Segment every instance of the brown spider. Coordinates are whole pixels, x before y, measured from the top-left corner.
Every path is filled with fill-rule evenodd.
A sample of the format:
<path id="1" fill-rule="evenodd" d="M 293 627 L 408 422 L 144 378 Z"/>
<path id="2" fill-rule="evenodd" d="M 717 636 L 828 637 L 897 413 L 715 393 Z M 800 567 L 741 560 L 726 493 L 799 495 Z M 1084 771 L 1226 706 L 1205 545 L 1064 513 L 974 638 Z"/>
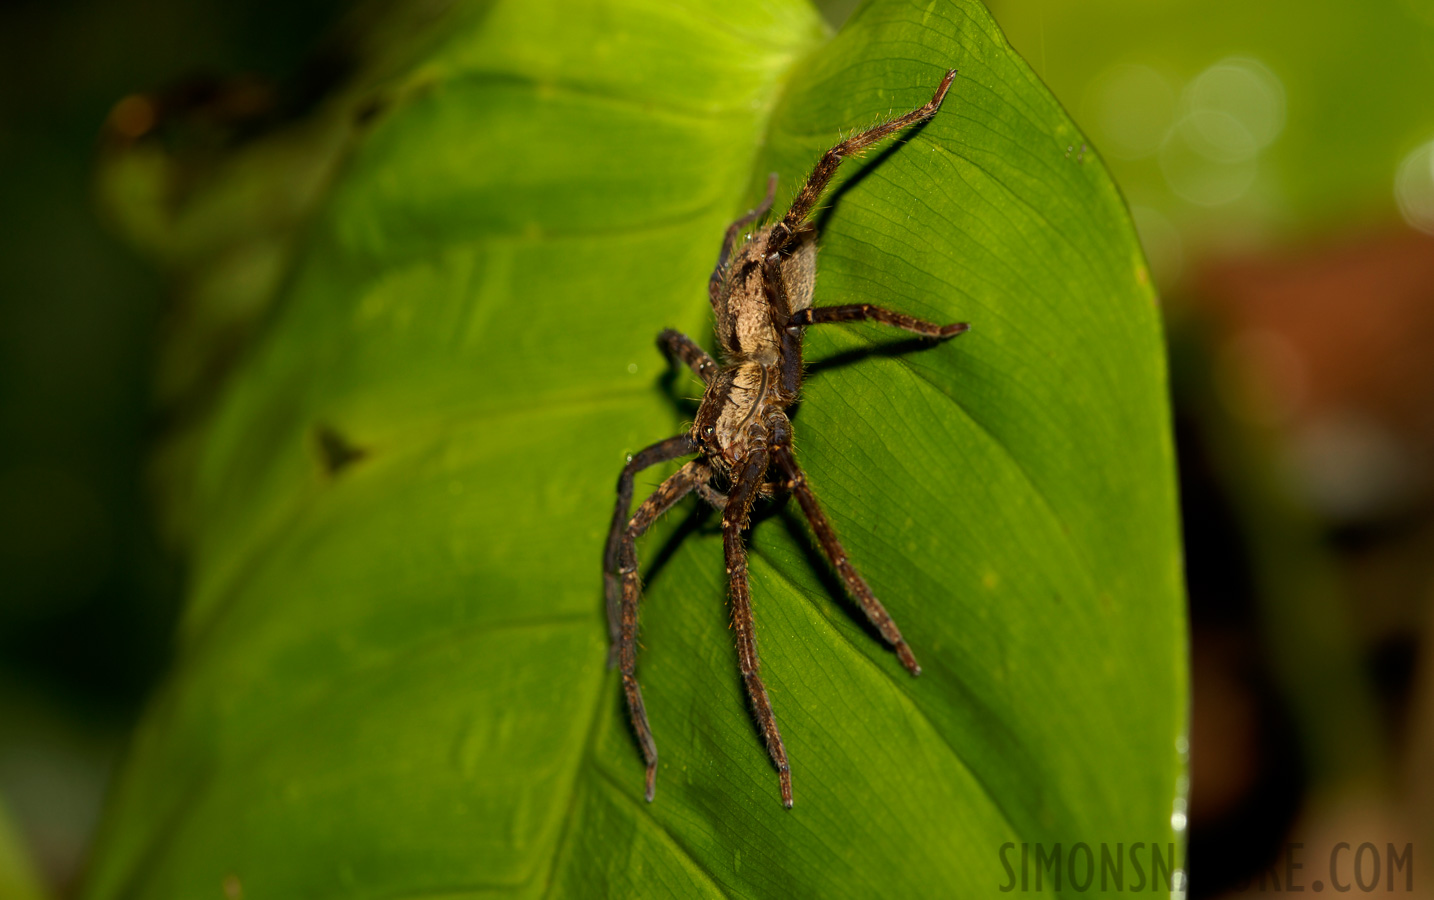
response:
<path id="1" fill-rule="evenodd" d="M 756 230 L 732 253 L 740 231 L 771 210 L 777 178 L 771 175 L 763 203 L 727 228 L 709 288 L 723 360 L 721 367 L 689 337 L 670 329 L 662 332 L 658 342 L 669 356 L 686 364 L 707 386 L 691 431 L 654 444 L 632 457 L 618 479 L 616 507 L 604 557 L 604 582 L 612 648 L 609 664 L 620 663 L 625 696 L 646 763 L 646 800 L 653 801 L 658 757 L 635 673 L 638 607 L 641 593 L 635 542 L 656 519 L 693 491 L 722 512 L 723 539 L 740 671 L 768 751 L 778 770 L 782 800 L 787 809 L 793 806 L 790 768 L 767 692 L 760 678 L 744 540 L 754 499 L 787 490 L 795 495 L 824 552 L 857 602 L 912 675 L 920 674 L 919 665 L 893 620 L 851 563 L 795 459 L 786 409 L 797 400 L 802 376 L 802 339 L 806 325 L 871 319 L 933 339 L 948 339 L 969 329 L 966 323 L 939 325 L 867 304 L 812 307 L 816 254 L 815 230 L 808 219 L 842 160 L 899 131 L 935 116 L 957 72 L 948 70 L 928 104 L 838 143 L 823 155 L 779 223 Z M 635 473 L 656 464 L 694 454 L 700 455 L 662 483 L 629 519 Z M 765 480 L 772 467 L 778 480 Z"/>

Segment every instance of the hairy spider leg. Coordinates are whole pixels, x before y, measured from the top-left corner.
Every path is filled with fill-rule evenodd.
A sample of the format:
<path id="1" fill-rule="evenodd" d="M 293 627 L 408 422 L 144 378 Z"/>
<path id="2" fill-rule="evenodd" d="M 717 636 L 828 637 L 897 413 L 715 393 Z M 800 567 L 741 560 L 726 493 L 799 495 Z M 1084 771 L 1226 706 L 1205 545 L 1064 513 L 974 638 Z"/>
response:
<path id="1" fill-rule="evenodd" d="M 850 594 L 856 599 L 871 624 L 876 627 L 885 641 L 892 646 L 904 667 L 914 676 L 921 674 L 921 668 L 902 636 L 897 625 L 866 582 L 851 564 L 835 530 L 821 508 L 789 446 L 773 448 L 774 461 L 788 478 L 787 485 L 795 496 L 823 551 L 838 573 Z"/>
<path id="2" fill-rule="evenodd" d="M 927 337 L 941 339 L 953 337 L 969 330 L 969 324 L 962 322 L 940 325 L 899 312 L 863 303 L 859 304 L 807 308 L 796 312 L 788 320 L 788 328 L 796 328 L 818 324 L 868 320 L 882 323 Z"/>
<path id="3" fill-rule="evenodd" d="M 686 335 L 673 329 L 666 329 L 659 334 L 658 343 L 669 359 L 681 362 L 685 365 L 706 384 L 711 382 L 720 369 L 716 361 L 694 341 Z"/>
<path id="4" fill-rule="evenodd" d="M 734 479 L 723 514 L 723 530 L 724 552 L 730 587 L 732 625 L 736 636 L 739 667 L 760 732 L 772 760 L 778 769 L 781 799 L 787 809 L 794 804 L 789 763 L 766 689 L 761 678 L 747 567 L 747 554 L 741 533 L 750 525 L 750 510 L 770 460 L 767 452 L 759 449 L 752 453 Z"/>
<path id="5" fill-rule="evenodd" d="M 719 491 L 709 483 L 704 483 L 697 486 L 696 491 L 703 500 L 719 511 L 725 510 L 728 500 L 727 494 Z"/>
<path id="6" fill-rule="evenodd" d="M 769 253 L 780 253 L 786 250 L 795 236 L 808 227 L 806 220 L 816 205 L 844 158 L 861 154 L 864 149 L 905 128 L 933 117 L 939 110 L 956 75 L 956 70 L 948 70 L 928 103 L 908 113 L 855 135 L 829 149 L 821 158 L 808 177 L 784 217 L 773 229 L 768 246 Z"/>
<path id="7" fill-rule="evenodd" d="M 821 158 L 806 179 L 783 218 L 772 228 L 763 265 L 764 280 L 779 317 L 793 315 L 780 268 L 782 257 L 790 253 L 797 242 L 810 238 L 811 227 L 807 220 L 844 158 L 859 154 L 862 150 L 907 127 L 930 119 L 938 112 L 956 75 L 956 70 L 948 70 L 928 103 L 908 113 L 855 135 L 829 149 Z M 781 392 L 791 401 L 797 397 L 801 381 L 802 332 L 791 328 L 789 321 L 773 321 L 781 334 L 783 364 L 780 382 Z M 709 291 L 716 290 L 710 281 Z"/>
<path id="8" fill-rule="evenodd" d="M 643 752 L 646 765 L 645 795 L 648 802 L 654 800 L 656 769 L 658 756 L 639 685 L 635 676 L 638 613 L 641 597 L 641 584 L 636 553 L 636 540 L 665 512 L 712 477 L 710 467 L 703 460 L 692 460 L 667 479 L 644 501 L 623 530 L 619 545 L 619 573 L 622 583 L 622 594 L 618 648 L 622 681 L 633 727 Z"/>
<path id="9" fill-rule="evenodd" d="M 795 495 L 825 554 L 836 569 L 850 594 L 858 601 L 868 619 L 895 650 L 901 662 L 913 676 L 920 674 L 920 666 L 902 637 L 898 627 L 862 577 L 851 564 L 832 526 L 820 506 L 792 452 L 788 438 L 772 448 L 774 461 L 788 479 L 787 486 Z M 868 320 L 880 322 L 927 337 L 945 340 L 970 330 L 967 323 L 936 324 L 898 312 L 866 304 L 808 308 L 796 312 L 788 319 L 788 329 L 794 332 L 808 325 L 836 322 Z M 781 438 L 789 434 L 785 427 L 774 432 Z"/>
<path id="10" fill-rule="evenodd" d="M 709 278 L 709 296 L 714 308 L 720 301 L 721 289 L 731 251 L 742 229 L 766 214 L 770 209 L 774 201 L 778 175 L 774 172 L 769 175 L 765 197 L 759 206 L 751 210 L 747 214 L 730 224 L 726 230 L 717 262 Z"/>
<path id="11" fill-rule="evenodd" d="M 803 359 L 803 330 L 788 327 L 792 313 L 791 304 L 781 266 L 782 254 L 770 252 L 762 259 L 763 281 L 771 302 L 773 325 L 777 331 L 781 344 L 778 395 L 785 405 L 795 401 L 799 393 L 802 379 Z"/>
<path id="12" fill-rule="evenodd" d="M 683 434 L 653 444 L 632 457 L 624 467 L 618 479 L 616 504 L 604 553 L 604 588 L 610 635 L 608 667 L 612 668 L 617 662 L 617 650 L 620 634 L 621 585 L 618 573 L 620 543 L 628 520 L 634 489 L 634 480 L 636 473 L 657 464 L 697 453 L 698 447 L 689 434 Z"/>
<path id="13" fill-rule="evenodd" d="M 702 484 L 697 486 L 696 491 L 703 500 L 719 511 L 725 510 L 728 500 L 727 494 L 718 490 L 710 484 Z M 764 481 L 757 490 L 757 498 L 762 499 L 769 499 L 787 490 L 787 483 L 785 479 L 780 481 Z"/>

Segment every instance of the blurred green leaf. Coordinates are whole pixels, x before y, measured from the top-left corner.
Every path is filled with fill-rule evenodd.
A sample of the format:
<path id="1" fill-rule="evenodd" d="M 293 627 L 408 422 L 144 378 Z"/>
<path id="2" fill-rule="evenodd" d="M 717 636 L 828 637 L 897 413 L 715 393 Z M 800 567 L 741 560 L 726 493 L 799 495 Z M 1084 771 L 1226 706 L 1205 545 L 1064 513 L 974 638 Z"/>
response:
<path id="1" fill-rule="evenodd" d="M 975 1 L 925 7 L 893 0 L 868 5 L 831 41 L 806 5 L 779 1 L 735 11 L 721 4 L 621 0 L 589 5 L 533 1 L 453 6 L 420 60 L 353 103 L 367 106 L 274 315 L 230 383 L 202 440 L 193 493 L 192 579 L 178 667 L 141 728 L 114 796 L 87 893 L 90 897 L 542 894 L 987 895 L 1004 882 L 1003 842 L 1176 843 L 1171 805 L 1180 803 L 1186 687 L 1180 570 L 1163 356 L 1154 293 L 1119 197 L 1097 160 L 1070 150 L 1077 132 Z M 723 228 L 780 173 L 779 205 L 838 134 L 924 103 L 947 67 L 962 72 L 937 118 L 844 171 L 823 222 L 817 303 L 872 300 L 938 321 L 970 320 L 974 331 L 942 346 L 883 353 L 901 337 L 874 326 L 817 328 L 808 339 L 811 376 L 796 422 L 799 454 L 857 564 L 897 618 L 926 670 L 914 680 L 857 621 L 791 508 L 775 507 L 752 530 L 752 579 L 766 677 L 794 766 L 797 808 L 785 811 L 741 691 L 727 627 L 719 534 L 688 505 L 643 542 L 648 582 L 641 674 L 662 759 L 655 804 L 642 802 L 642 766 L 606 656 L 599 558 L 623 455 L 678 431 L 698 385 L 669 375 L 653 339 L 668 324 L 710 341 L 705 285 Z"/>
<path id="2" fill-rule="evenodd" d="M 15 829 L 4 804 L 0 802 L 0 896 L 12 900 L 41 900 L 46 896 L 29 859 L 29 855 L 20 836 Z"/>
<path id="3" fill-rule="evenodd" d="M 997 0 L 990 5 L 1013 43 L 1073 114 L 1107 161 L 1133 208 L 1155 214 L 1141 232 L 1156 245 L 1167 244 L 1172 227 L 1194 246 L 1297 237 L 1333 228 L 1350 229 L 1397 218 L 1396 174 L 1406 156 L 1434 138 L 1434 109 L 1426 99 L 1434 77 L 1434 4 L 1424 0 L 1353 4 L 1337 0 L 1280 0 L 1254 5 L 1233 0 L 1167 0 L 1158 4 L 1102 0 L 1074 3 L 1057 0 Z M 1176 248 L 1151 247 L 1152 256 L 1181 252 Z"/>

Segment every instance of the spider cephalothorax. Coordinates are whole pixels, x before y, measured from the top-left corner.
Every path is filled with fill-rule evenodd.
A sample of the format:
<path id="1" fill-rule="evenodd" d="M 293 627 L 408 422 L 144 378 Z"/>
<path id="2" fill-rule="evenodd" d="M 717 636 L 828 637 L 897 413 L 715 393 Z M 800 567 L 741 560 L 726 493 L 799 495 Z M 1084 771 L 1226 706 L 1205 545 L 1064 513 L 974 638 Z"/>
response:
<path id="1" fill-rule="evenodd" d="M 771 176 L 763 203 L 727 229 L 709 287 L 723 361 L 721 366 L 687 336 L 667 329 L 658 338 L 668 355 L 686 364 L 707 386 L 691 432 L 654 444 L 632 457 L 619 478 L 617 503 L 604 558 L 604 579 L 614 663 L 619 664 L 632 722 L 646 761 L 646 799 L 654 797 L 657 754 L 635 673 L 638 604 L 641 590 L 634 542 L 657 518 L 693 491 L 722 512 L 724 547 L 740 670 L 765 744 L 778 770 L 783 804 L 793 806 L 790 769 L 771 705 L 759 673 L 743 535 L 755 498 L 789 490 L 796 498 L 827 557 L 868 618 L 914 676 L 921 670 L 894 622 L 849 561 L 793 454 L 787 408 L 797 400 L 802 376 L 802 343 L 805 326 L 823 323 L 872 319 L 933 339 L 949 338 L 968 330 L 965 323 L 939 325 L 868 304 L 812 307 L 816 257 L 815 231 L 808 219 L 842 159 L 937 113 L 956 73 L 948 70 L 930 102 L 912 112 L 862 132 L 826 151 L 780 221 L 750 235 L 732 252 L 742 231 L 770 210 L 777 180 Z M 656 464 L 692 454 L 698 456 L 661 484 L 629 518 L 635 473 Z"/>

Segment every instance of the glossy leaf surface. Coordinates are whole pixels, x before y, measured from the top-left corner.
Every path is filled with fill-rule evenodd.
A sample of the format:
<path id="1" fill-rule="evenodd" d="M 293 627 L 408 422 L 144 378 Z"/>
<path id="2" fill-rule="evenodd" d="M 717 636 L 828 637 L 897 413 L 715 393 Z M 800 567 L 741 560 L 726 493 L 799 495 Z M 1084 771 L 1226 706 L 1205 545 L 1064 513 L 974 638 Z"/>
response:
<path id="1" fill-rule="evenodd" d="M 525 2 L 453 7 L 410 66 L 376 83 L 370 100 L 270 317 L 196 440 L 191 585 L 179 666 L 151 709 L 114 796 L 88 896 L 392 896 L 557 895 L 982 896 L 1006 883 L 1001 844 L 1135 842 L 1171 845 L 1185 715 L 1184 639 L 1171 448 L 1156 300 L 1119 196 L 1066 117 L 976 3 L 872 2 L 832 39 L 802 4 Z M 856 618 L 791 503 L 765 509 L 751 533 L 753 591 L 764 671 L 793 764 L 797 807 L 784 811 L 735 672 L 717 522 L 685 504 L 641 544 L 648 582 L 640 672 L 662 760 L 655 804 L 642 802 L 642 766 L 606 656 L 599 559 L 623 456 L 680 430 L 700 386 L 669 371 L 653 340 L 669 324 L 711 343 L 705 285 L 723 228 L 779 173 L 779 206 L 838 135 L 923 103 L 951 67 L 961 71 L 942 112 L 926 126 L 846 167 L 823 215 L 816 303 L 873 302 L 974 330 L 948 344 L 915 346 L 879 326 L 827 326 L 808 335 L 809 381 L 795 420 L 798 453 L 856 564 L 899 622 L 926 671 L 915 680 Z"/>

